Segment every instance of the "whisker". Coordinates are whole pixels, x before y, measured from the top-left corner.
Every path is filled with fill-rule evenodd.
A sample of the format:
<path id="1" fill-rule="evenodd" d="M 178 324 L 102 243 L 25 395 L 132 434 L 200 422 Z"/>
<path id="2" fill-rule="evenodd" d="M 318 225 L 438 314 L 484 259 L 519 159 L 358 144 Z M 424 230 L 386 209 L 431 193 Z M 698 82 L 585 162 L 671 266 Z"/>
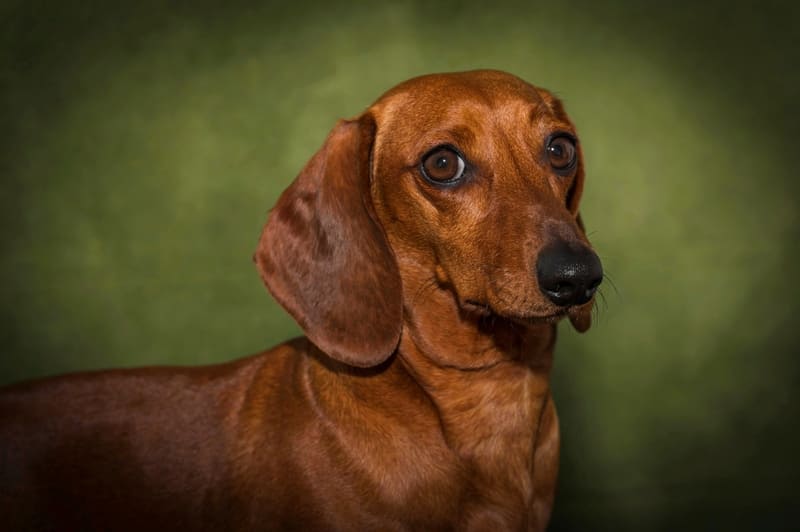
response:
<path id="1" fill-rule="evenodd" d="M 598 289 L 597 292 L 601 299 L 605 310 L 607 311 L 609 307 L 607 299 L 604 294 L 603 291 Z M 599 313 L 599 309 L 598 307 L 598 311 Z"/>
<path id="2" fill-rule="evenodd" d="M 604 271 L 603 274 L 603 279 L 608 281 L 610 285 L 614 290 L 614 291 L 618 297 L 621 297 L 620 293 L 613 279 L 608 273 Z"/>

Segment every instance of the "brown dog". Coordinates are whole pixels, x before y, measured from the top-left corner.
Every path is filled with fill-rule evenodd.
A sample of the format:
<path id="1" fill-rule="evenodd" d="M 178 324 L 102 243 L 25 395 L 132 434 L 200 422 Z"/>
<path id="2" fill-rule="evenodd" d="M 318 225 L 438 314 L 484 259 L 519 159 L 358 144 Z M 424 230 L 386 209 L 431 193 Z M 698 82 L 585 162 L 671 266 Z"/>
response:
<path id="1" fill-rule="evenodd" d="M 259 355 L 216 367 L 121 370 L 70 375 L 9 387 L 0 396 L 0 527 L 11 530 L 526 530 L 545 529 L 553 502 L 558 464 L 558 424 L 548 382 L 557 321 L 566 315 L 580 331 L 588 329 L 593 295 L 602 277 L 600 262 L 588 243 L 577 212 L 585 175 L 574 127 L 556 97 L 503 72 L 480 71 L 413 78 L 388 92 L 358 118 L 340 123 L 273 209 L 254 258 L 269 289 L 308 334 Z"/>

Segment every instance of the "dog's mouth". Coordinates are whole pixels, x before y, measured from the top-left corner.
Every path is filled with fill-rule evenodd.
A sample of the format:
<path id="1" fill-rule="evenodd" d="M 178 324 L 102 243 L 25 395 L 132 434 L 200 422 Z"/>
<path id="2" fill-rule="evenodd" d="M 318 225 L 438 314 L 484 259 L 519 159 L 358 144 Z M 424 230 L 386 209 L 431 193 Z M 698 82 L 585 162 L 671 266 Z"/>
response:
<path id="1" fill-rule="evenodd" d="M 565 308 L 553 313 L 544 315 L 531 315 L 515 316 L 517 315 L 500 316 L 510 321 L 527 326 L 531 326 L 545 324 L 554 324 L 558 322 L 569 314 L 568 309 Z"/>
<path id="2" fill-rule="evenodd" d="M 489 304 L 471 300 L 465 300 L 463 306 L 465 309 L 482 317 L 489 317 L 493 316 L 519 324 L 527 326 L 543 324 L 552 324 L 556 323 L 568 315 L 573 307 L 566 307 L 560 308 L 553 313 L 545 314 L 517 314 L 495 311 Z"/>

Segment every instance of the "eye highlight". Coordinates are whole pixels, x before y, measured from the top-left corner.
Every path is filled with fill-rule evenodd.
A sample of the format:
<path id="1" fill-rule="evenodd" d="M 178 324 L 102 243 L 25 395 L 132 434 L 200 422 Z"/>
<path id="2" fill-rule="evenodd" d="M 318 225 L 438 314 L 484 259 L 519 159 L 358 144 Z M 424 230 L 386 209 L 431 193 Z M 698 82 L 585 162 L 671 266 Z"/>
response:
<path id="1" fill-rule="evenodd" d="M 546 148 L 546 153 L 550 164 L 558 173 L 567 173 L 573 169 L 577 161 L 577 151 L 574 138 L 563 134 L 559 134 L 552 137 L 548 142 Z"/>
<path id="2" fill-rule="evenodd" d="M 426 179 L 438 185 L 447 185 L 454 184 L 462 178 L 465 170 L 466 164 L 463 157 L 454 149 L 449 146 L 439 146 L 426 154 L 423 158 L 419 168 Z"/>

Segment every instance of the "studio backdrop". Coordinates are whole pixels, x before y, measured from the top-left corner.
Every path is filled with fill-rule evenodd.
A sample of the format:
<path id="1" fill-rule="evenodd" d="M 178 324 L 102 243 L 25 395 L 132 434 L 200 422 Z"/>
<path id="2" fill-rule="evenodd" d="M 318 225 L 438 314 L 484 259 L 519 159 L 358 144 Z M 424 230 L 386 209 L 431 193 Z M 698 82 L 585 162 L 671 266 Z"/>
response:
<path id="1" fill-rule="evenodd" d="M 486 68 L 506 70 L 558 94 L 578 128 L 588 168 L 581 215 L 608 274 L 591 331 L 580 336 L 563 323 L 555 358 L 554 391 L 562 426 L 562 472 L 551 530 L 783 530 L 797 524 L 800 364 L 797 354 L 799 177 L 793 167 L 798 143 L 798 8 L 792 3 L 519 2 L 395 2 L 3 2 L 0 15 L 0 383 L 76 370 L 159 364 L 208 364 L 254 353 L 301 333 L 263 287 L 251 260 L 267 211 L 324 139 L 337 119 L 357 115 L 384 91 L 406 78 L 425 73 Z"/>

